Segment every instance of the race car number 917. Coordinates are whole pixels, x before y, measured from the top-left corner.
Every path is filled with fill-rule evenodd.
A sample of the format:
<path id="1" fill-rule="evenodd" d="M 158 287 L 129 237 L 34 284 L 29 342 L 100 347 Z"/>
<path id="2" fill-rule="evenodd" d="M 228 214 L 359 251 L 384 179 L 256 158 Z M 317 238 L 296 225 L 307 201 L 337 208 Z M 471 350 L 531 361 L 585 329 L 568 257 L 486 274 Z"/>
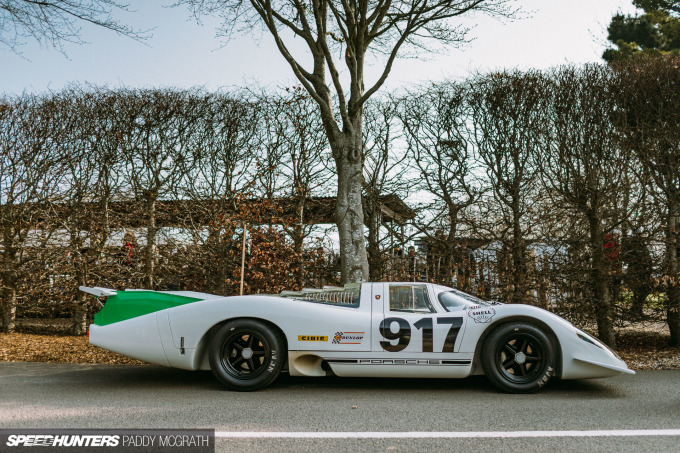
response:
<path id="1" fill-rule="evenodd" d="M 380 334 L 388 341 L 380 341 L 381 347 L 388 352 L 398 352 L 403 350 L 410 344 L 411 338 L 411 327 L 408 321 L 402 318 L 392 317 L 383 319 L 379 327 Z M 463 321 L 463 317 L 440 317 L 436 319 L 438 325 L 450 325 L 441 352 L 454 352 L 454 347 L 456 339 Z M 433 318 L 427 317 L 419 320 L 413 323 L 413 327 L 423 332 L 422 339 L 422 352 L 433 352 Z M 398 323 L 399 327 L 398 332 L 392 332 L 390 327 L 394 323 Z M 399 340 L 395 345 L 390 342 L 394 340 Z"/>

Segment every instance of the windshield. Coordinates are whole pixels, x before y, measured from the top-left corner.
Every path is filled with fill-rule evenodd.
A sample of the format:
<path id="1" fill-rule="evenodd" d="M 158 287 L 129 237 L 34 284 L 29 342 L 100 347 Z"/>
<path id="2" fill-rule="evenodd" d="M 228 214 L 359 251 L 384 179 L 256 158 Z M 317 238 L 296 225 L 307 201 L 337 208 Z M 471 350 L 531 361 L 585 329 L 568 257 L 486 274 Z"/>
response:
<path id="1" fill-rule="evenodd" d="M 439 293 L 438 298 L 443 307 L 448 311 L 458 310 L 473 305 L 489 305 L 488 302 L 458 290 L 450 289 L 449 290 Z"/>

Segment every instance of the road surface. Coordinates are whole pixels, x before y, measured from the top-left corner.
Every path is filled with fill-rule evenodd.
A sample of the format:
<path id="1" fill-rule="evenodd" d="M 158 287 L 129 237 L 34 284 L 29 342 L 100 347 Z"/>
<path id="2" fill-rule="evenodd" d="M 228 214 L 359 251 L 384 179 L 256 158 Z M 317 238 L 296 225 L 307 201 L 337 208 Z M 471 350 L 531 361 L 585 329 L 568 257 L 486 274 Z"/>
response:
<path id="1" fill-rule="evenodd" d="M 680 371 L 652 371 L 606 379 L 554 382 L 540 393 L 529 395 L 500 394 L 483 376 L 460 380 L 400 379 L 299 378 L 283 375 L 269 388 L 249 394 L 222 390 L 209 372 L 192 372 L 153 366 L 125 366 L 74 364 L 0 363 L 0 428 L 207 428 L 216 430 L 218 451 L 396 451 L 466 451 L 653 452 L 680 452 Z"/>

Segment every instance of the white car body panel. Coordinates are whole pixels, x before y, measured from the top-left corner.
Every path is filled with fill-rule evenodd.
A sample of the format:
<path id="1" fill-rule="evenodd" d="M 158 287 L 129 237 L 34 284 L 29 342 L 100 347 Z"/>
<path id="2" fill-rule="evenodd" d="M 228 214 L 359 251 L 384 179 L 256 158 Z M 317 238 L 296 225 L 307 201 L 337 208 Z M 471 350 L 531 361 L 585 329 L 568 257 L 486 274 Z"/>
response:
<path id="1" fill-rule="evenodd" d="M 90 324 L 89 337 L 90 344 L 124 355 L 140 360 L 170 367 L 166 351 L 163 346 L 157 320 L 158 313 L 143 315 L 126 321 L 105 326 Z"/>
<path id="2" fill-rule="evenodd" d="M 148 362 L 189 370 L 210 369 L 207 357 L 211 329 L 230 319 L 239 318 L 253 318 L 265 321 L 277 327 L 285 335 L 288 351 L 288 368 L 291 375 L 312 376 L 325 376 L 329 370 L 339 376 L 463 378 L 472 374 L 482 374 L 479 358 L 480 343 L 489 330 L 505 321 L 520 320 L 535 324 L 549 331 L 556 341 L 561 359 L 559 374 L 562 379 L 598 378 L 633 372 L 608 348 L 555 314 L 533 306 L 503 304 L 478 306 L 467 302 L 449 313 L 439 302 L 437 294 L 451 289 L 436 285 L 421 283 L 363 283 L 358 307 L 329 304 L 265 295 L 223 297 L 201 293 L 185 292 L 164 293 L 197 298 L 201 300 L 106 325 L 90 325 L 90 344 Z M 390 311 L 388 291 L 389 285 L 425 286 L 435 313 Z M 408 344 L 400 350 L 399 342 L 406 336 L 390 340 L 384 335 L 393 336 L 401 329 L 399 336 L 410 329 Z M 110 295 L 111 290 L 99 288 L 88 292 L 93 294 Z"/>

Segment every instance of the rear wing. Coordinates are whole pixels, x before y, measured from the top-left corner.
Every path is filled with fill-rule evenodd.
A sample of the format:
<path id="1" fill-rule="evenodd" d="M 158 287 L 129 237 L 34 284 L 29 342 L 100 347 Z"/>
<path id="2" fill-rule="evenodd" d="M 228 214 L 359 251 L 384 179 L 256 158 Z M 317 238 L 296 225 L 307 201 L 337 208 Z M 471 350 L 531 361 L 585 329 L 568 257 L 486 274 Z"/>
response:
<path id="1" fill-rule="evenodd" d="M 102 308 L 99 312 L 94 315 L 94 325 L 103 326 L 127 320 L 159 311 L 209 299 L 218 299 L 222 296 L 186 291 L 158 291 L 139 289 L 118 290 L 106 288 L 80 286 L 79 289 L 84 292 L 95 296 Z M 101 301 L 100 297 L 110 297 L 105 304 Z"/>
<path id="2" fill-rule="evenodd" d="M 117 291 L 113 289 L 104 288 L 100 287 L 93 287 L 79 286 L 80 291 L 91 294 L 97 297 L 97 298 L 102 297 L 114 296 L 117 295 Z"/>

